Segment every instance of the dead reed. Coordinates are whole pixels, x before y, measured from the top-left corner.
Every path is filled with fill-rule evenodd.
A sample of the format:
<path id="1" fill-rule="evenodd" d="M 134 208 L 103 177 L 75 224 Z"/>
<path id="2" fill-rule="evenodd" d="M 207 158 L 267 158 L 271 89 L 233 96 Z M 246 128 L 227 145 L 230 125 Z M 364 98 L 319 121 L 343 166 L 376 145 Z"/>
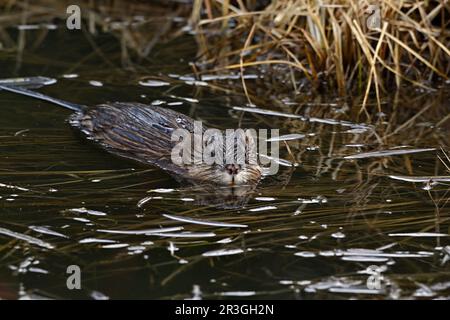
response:
<path id="1" fill-rule="evenodd" d="M 270 72 L 271 76 L 291 82 L 292 88 L 296 89 L 301 79 L 306 79 L 316 88 L 324 84 L 333 88 L 342 96 L 356 91 L 365 96 L 360 112 L 364 111 L 370 95 L 374 92 L 381 110 L 381 96 L 394 86 L 400 88 L 403 84 L 429 88 L 448 78 L 450 69 L 450 18 L 450 5 L 448 1 L 404 1 L 382 0 L 378 1 L 322 0 L 290 0 L 272 1 L 265 5 L 262 1 L 194 0 L 191 22 L 195 25 L 203 69 L 226 70 L 233 69 L 243 71 L 253 67 L 265 67 L 264 72 Z M 244 79 L 243 88 L 247 92 Z"/>

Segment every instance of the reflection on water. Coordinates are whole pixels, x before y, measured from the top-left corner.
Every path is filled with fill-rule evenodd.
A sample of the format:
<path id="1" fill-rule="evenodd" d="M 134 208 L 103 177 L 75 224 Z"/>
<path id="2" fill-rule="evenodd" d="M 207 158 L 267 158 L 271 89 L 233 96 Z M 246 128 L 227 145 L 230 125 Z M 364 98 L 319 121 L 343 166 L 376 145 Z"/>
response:
<path id="1" fill-rule="evenodd" d="M 94 54 L 83 34 L 54 32 L 35 50 L 24 51 L 20 68 L 11 64 L 16 58 L 0 51 L 1 78 L 38 75 L 56 78 L 57 83 L 38 89 L 52 96 L 84 104 L 93 104 L 108 101 L 133 101 L 170 107 L 201 120 L 213 127 L 228 128 L 243 127 L 280 128 L 283 166 L 277 176 L 267 178 L 256 188 L 231 188 L 183 185 L 158 169 L 117 159 L 78 138 L 66 123 L 67 111 L 23 97 L 0 92 L 0 162 L 0 298 L 232 298 L 448 298 L 450 293 L 449 193 L 448 160 L 444 152 L 449 150 L 448 116 L 448 93 L 444 90 L 432 95 L 408 92 L 384 103 L 385 109 L 371 125 L 360 122 L 346 102 L 323 96 L 312 102 L 303 97 L 273 96 L 274 105 L 246 107 L 246 99 L 228 89 L 242 81 L 238 74 L 192 76 L 185 61 L 196 55 L 194 41 L 188 37 L 153 48 L 151 58 L 132 72 L 124 72 L 121 66 L 120 46 L 114 38 L 102 35 L 96 39 L 101 54 Z M 65 285 L 68 265 L 79 265 L 82 271 L 82 290 L 68 290 Z M 265 86 L 263 77 L 247 74 L 248 86 Z M 367 281 L 375 273 L 381 280 L 379 289 L 368 286 Z M 55 42 L 67 49 L 65 55 L 55 48 Z"/>

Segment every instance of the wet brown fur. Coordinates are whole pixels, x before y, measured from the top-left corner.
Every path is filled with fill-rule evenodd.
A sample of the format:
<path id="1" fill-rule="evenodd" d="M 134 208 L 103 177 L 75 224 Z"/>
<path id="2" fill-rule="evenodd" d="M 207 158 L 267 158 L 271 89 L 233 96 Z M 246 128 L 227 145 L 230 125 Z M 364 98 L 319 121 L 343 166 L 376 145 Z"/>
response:
<path id="1" fill-rule="evenodd" d="M 70 118 L 71 125 L 80 130 L 89 139 L 94 141 L 111 153 L 146 164 L 155 165 L 173 174 L 177 177 L 199 182 L 220 183 L 216 168 L 211 165 L 202 164 L 180 165 L 174 164 L 171 159 L 171 151 L 178 142 L 171 140 L 172 132 L 177 129 L 185 129 L 192 133 L 194 129 L 194 120 L 187 116 L 167 108 L 164 108 L 137 103 L 123 103 L 115 102 L 108 104 L 104 104 L 75 113 Z M 248 184 L 257 183 L 261 175 L 260 169 L 248 168 Z M 207 130 L 203 125 L 203 132 Z"/>

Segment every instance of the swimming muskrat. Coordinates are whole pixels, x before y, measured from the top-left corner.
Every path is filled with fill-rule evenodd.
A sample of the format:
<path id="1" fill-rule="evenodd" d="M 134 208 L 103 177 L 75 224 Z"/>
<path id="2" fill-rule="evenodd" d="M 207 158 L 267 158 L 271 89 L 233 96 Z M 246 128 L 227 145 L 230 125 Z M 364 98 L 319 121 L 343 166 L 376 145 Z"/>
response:
<path id="1" fill-rule="evenodd" d="M 1 89 L 39 99 L 61 106 L 74 112 L 69 119 L 69 123 L 84 134 L 86 138 L 95 142 L 110 153 L 146 164 L 155 165 L 167 171 L 176 177 L 199 183 L 209 183 L 225 185 L 250 185 L 258 183 L 261 177 L 261 167 L 255 162 L 240 164 L 235 163 L 215 164 L 196 163 L 186 164 L 175 164 L 171 158 L 171 153 L 177 142 L 172 140 L 172 132 L 177 129 L 186 129 L 192 134 L 194 130 L 194 119 L 170 109 L 138 103 L 112 102 L 114 103 L 101 104 L 91 108 L 57 99 L 20 87 L 8 85 L 0 85 Z M 237 143 L 245 144 L 246 150 L 250 150 L 249 144 L 255 144 L 255 141 L 247 136 L 243 138 L 237 135 Z M 203 132 L 208 128 L 203 127 Z M 240 142 L 239 139 L 246 139 Z M 228 148 L 225 152 L 229 152 Z"/>

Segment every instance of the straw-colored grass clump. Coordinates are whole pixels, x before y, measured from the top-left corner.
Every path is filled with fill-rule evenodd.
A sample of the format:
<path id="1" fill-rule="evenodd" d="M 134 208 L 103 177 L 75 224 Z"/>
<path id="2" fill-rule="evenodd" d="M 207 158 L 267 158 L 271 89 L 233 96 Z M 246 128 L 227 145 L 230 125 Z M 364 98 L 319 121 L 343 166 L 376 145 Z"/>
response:
<path id="1" fill-rule="evenodd" d="M 399 87 L 404 83 L 422 87 L 429 87 L 448 78 L 450 67 L 450 3 L 446 1 L 381 0 L 377 1 L 357 0 L 294 0 L 264 1 L 194 0 L 192 22 L 197 28 L 197 37 L 206 68 L 242 70 L 262 65 L 273 71 L 276 64 L 278 70 L 286 70 L 292 80 L 293 87 L 300 78 L 309 80 L 312 85 L 326 81 L 327 85 L 337 89 L 343 96 L 356 89 L 363 93 L 375 92 L 379 100 L 381 93 L 393 86 Z"/>

